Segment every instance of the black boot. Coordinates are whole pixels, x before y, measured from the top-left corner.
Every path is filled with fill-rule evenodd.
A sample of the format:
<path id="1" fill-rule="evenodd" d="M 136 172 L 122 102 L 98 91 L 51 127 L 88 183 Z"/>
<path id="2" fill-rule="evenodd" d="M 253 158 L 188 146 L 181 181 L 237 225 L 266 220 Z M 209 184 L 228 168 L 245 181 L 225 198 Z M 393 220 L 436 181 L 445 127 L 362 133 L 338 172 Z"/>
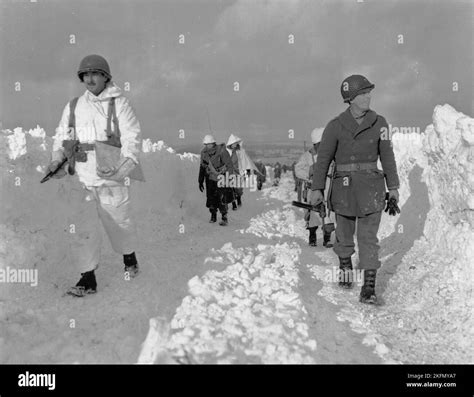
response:
<path id="1" fill-rule="evenodd" d="M 327 233 L 325 232 L 323 236 L 323 246 L 327 248 L 329 248 L 333 247 L 333 244 L 330 243 L 331 237 L 331 233 Z"/>
<path id="2" fill-rule="evenodd" d="M 347 258 L 338 258 L 340 259 L 339 272 L 339 286 L 343 288 L 351 288 L 352 286 L 353 277 L 351 257 Z"/>
<path id="3" fill-rule="evenodd" d="M 67 292 L 67 294 L 78 297 L 83 297 L 88 294 L 92 294 L 97 292 L 97 284 L 95 276 L 94 270 L 82 273 L 81 274 L 81 278 L 75 286 L 70 288 Z"/>
<path id="4" fill-rule="evenodd" d="M 215 223 L 217 220 L 217 214 L 214 210 L 212 213 L 211 211 L 211 217 L 209 223 Z"/>
<path id="5" fill-rule="evenodd" d="M 371 270 L 364 270 L 364 283 L 361 289 L 359 301 L 363 303 L 370 304 L 377 304 L 377 298 L 375 294 L 375 290 L 376 276 L 377 270 L 369 269 Z"/>
<path id="6" fill-rule="evenodd" d="M 233 211 L 237 210 L 237 205 L 236 201 L 233 201 L 232 204 L 232 210 L 235 210 Z"/>
<path id="7" fill-rule="evenodd" d="M 134 278 L 139 272 L 139 270 L 135 252 L 134 252 L 130 254 L 123 255 L 124 263 L 125 266 L 124 271 L 127 274 L 132 278 Z"/>
<path id="8" fill-rule="evenodd" d="M 220 223 L 219 221 L 219 225 L 223 226 L 227 226 L 228 224 L 227 214 L 222 214 L 222 219 Z"/>
<path id="9" fill-rule="evenodd" d="M 237 196 L 237 204 L 239 207 L 242 206 L 241 197 L 239 196 Z"/>
<path id="10" fill-rule="evenodd" d="M 309 232 L 309 245 L 314 247 L 317 246 L 317 241 L 316 232 L 318 228 L 318 226 L 314 227 L 310 227 L 308 228 Z"/>

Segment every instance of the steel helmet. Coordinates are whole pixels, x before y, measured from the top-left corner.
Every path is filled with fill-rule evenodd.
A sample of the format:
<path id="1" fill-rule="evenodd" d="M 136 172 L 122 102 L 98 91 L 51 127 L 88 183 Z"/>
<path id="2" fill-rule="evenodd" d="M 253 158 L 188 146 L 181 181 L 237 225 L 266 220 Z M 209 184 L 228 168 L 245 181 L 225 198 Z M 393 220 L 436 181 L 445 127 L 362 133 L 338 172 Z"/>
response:
<path id="1" fill-rule="evenodd" d="M 98 55 L 89 55 L 82 59 L 77 74 L 80 80 L 82 81 L 82 75 L 87 72 L 94 71 L 98 71 L 102 73 L 110 79 L 112 78 L 109 66 L 106 60 L 102 56 Z"/>
<path id="2" fill-rule="evenodd" d="M 203 140 L 203 144 L 207 144 L 216 143 L 216 141 L 212 135 L 206 135 Z"/>
<path id="3" fill-rule="evenodd" d="M 319 143 L 321 141 L 324 129 L 325 128 L 316 128 L 312 131 L 311 135 L 311 139 L 313 144 Z"/>
<path id="4" fill-rule="evenodd" d="M 361 94 L 365 90 L 371 90 L 376 86 L 369 82 L 368 79 L 361 75 L 351 75 L 344 80 L 341 85 L 341 94 L 343 98 L 345 103 L 346 103 L 354 99 L 357 95 Z"/>

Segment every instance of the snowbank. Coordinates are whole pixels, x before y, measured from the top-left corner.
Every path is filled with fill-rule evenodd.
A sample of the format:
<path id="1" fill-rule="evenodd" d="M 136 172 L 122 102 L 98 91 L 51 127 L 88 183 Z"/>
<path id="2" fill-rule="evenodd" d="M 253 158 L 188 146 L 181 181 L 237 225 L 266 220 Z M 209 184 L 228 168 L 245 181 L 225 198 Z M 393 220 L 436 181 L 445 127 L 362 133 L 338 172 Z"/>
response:
<path id="1" fill-rule="evenodd" d="M 238 362 L 274 364 L 281 363 L 314 363 L 310 353 L 316 349 L 316 341 L 309 339 L 306 321 L 306 311 L 296 290 L 298 283 L 298 269 L 295 263 L 300 251 L 298 245 L 278 244 L 274 246 L 260 245 L 256 248 L 233 248 L 232 243 L 227 243 L 219 250 L 212 250 L 216 255 L 206 260 L 230 264 L 224 271 L 209 271 L 202 277 L 195 276 L 188 282 L 190 295 L 184 298 L 171 323 L 172 334 L 165 348 L 180 361 L 196 363 L 234 363 Z M 141 354 L 148 357 L 149 351 L 146 340 Z M 151 355 L 150 362 L 157 358 Z"/>
<path id="2" fill-rule="evenodd" d="M 472 313 L 474 304 L 472 292 L 474 260 L 474 164 L 474 119 L 458 112 L 449 105 L 437 106 L 433 113 L 433 123 L 427 127 L 419 145 L 402 141 L 395 148 L 402 175 L 407 175 L 417 164 L 423 168 L 422 182 L 426 184 L 429 198 L 429 210 L 421 237 L 403 259 L 386 290 L 385 299 L 389 306 L 398 312 L 404 311 L 402 325 L 393 336 L 396 341 L 405 341 L 406 350 L 401 353 L 410 362 L 424 362 L 465 363 L 474 361 L 474 320 Z M 408 191 L 405 179 L 401 192 L 406 198 Z"/>
<path id="3" fill-rule="evenodd" d="M 0 136 L 0 189 L 2 198 L 0 212 L 0 268 L 30 269 L 35 268 L 39 270 L 40 281 L 66 266 L 69 272 L 73 271 L 72 260 L 68 248 L 74 244 L 73 233 L 70 233 L 70 226 L 79 224 L 85 211 L 84 190 L 75 177 L 67 176 L 58 180 L 52 179 L 43 184 L 39 183 L 50 161 L 52 140 L 40 126 L 25 132 L 19 127 L 12 130 L 3 130 Z M 138 219 L 148 219 L 139 230 L 139 237 L 145 239 L 158 228 L 162 219 L 166 217 L 172 224 L 179 225 L 188 217 L 195 217 L 198 208 L 202 207 L 203 198 L 197 187 L 198 164 L 195 155 L 178 155 L 161 141 L 155 144 L 151 143 L 144 145 L 145 152 L 140 156 L 147 183 L 132 182 L 132 204 Z M 8 296 L 11 285 L 5 284 L 0 287 L 0 297 Z M 149 146 L 156 148 L 155 152 L 146 152 Z M 58 246 L 66 248 L 58 251 Z"/>

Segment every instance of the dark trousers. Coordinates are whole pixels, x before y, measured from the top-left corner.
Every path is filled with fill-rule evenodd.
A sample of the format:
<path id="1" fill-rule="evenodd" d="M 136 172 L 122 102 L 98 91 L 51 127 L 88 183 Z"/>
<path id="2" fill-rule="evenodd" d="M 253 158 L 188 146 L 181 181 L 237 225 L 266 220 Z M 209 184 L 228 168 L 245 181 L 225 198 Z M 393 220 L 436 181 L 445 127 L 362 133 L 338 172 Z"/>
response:
<path id="1" fill-rule="evenodd" d="M 376 212 L 362 217 L 353 217 L 336 214 L 336 242 L 334 246 L 334 251 L 340 258 L 348 258 L 355 252 L 354 235 L 357 221 L 357 237 L 359 252 L 359 259 L 360 261 L 359 268 L 364 269 L 380 269 L 381 263 L 378 257 L 379 248 L 377 235 L 381 218 L 381 212 Z"/>
<path id="2" fill-rule="evenodd" d="M 218 210 L 223 214 L 227 214 L 227 205 L 229 193 L 229 188 L 219 188 L 216 181 L 210 180 L 208 177 L 206 180 L 206 198 L 207 196 L 206 206 L 212 214 Z"/>

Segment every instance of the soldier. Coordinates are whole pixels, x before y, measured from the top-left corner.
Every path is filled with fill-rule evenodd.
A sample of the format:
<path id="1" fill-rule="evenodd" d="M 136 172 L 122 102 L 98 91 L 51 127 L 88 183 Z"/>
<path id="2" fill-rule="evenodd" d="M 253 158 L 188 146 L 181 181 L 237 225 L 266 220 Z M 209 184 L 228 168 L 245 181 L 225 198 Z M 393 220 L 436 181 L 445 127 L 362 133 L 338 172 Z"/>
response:
<path id="1" fill-rule="evenodd" d="M 239 169 L 242 167 L 240 156 L 243 150 L 241 147 L 242 140 L 233 134 L 231 134 L 228 139 L 227 145 L 227 150 L 232 160 L 234 174 L 239 178 L 243 177 L 244 169 Z M 243 187 L 234 187 L 233 190 L 234 199 L 232 201 L 232 209 L 235 210 L 242 206 L 241 198 L 243 194 Z"/>
<path id="2" fill-rule="evenodd" d="M 274 181 L 273 186 L 278 186 L 281 176 L 282 171 L 281 164 L 277 161 L 274 168 Z"/>
<path id="3" fill-rule="evenodd" d="M 336 161 L 336 170 L 332 182 L 332 189 L 327 198 L 336 214 L 336 241 L 334 249 L 340 260 L 340 285 L 349 289 L 352 285 L 350 279 L 352 272 L 351 256 L 354 252 L 354 235 L 357 221 L 357 237 L 359 249 L 360 268 L 364 270 L 364 282 L 360 294 L 360 302 L 374 304 L 378 301 L 375 294 L 376 273 L 381 264 L 378 255 L 379 248 L 377 234 L 385 201 L 385 182 L 389 192 L 389 198 L 398 202 L 399 179 L 391 140 L 383 132 L 383 128 L 388 128 L 385 118 L 370 109 L 371 90 L 375 87 L 362 75 L 351 75 L 342 82 L 341 92 L 344 102 L 350 104 L 346 110 L 328 123 L 324 131 L 318 154 L 317 162 L 313 176 L 311 204 L 315 205 L 323 200 L 327 171 L 332 160 Z M 380 156 L 383 172 L 377 168 L 377 161 Z"/>
<path id="4" fill-rule="evenodd" d="M 204 180 L 206 184 L 206 206 L 211 213 L 210 223 L 215 223 L 217 220 L 217 209 L 221 212 L 222 219 L 219 225 L 224 226 L 228 225 L 227 211 L 227 203 L 232 202 L 233 198 L 232 188 L 223 186 L 219 186 L 218 182 L 219 176 L 226 173 L 233 174 L 232 160 L 227 151 L 224 144 L 217 145 L 213 135 L 206 135 L 203 141 L 204 147 L 201 153 L 201 159 L 199 175 L 198 177 L 199 189 L 202 193 L 204 190 Z"/>
<path id="5" fill-rule="evenodd" d="M 262 160 L 258 160 L 255 164 L 259 171 L 259 173 L 257 173 L 257 189 L 260 190 L 262 189 L 263 185 L 264 182 L 265 184 L 266 178 L 266 169 L 265 165 L 260 161 Z"/>
<path id="6" fill-rule="evenodd" d="M 298 162 L 294 167 L 296 176 L 303 184 L 302 198 L 305 202 L 309 201 L 308 193 L 311 188 L 312 178 L 318 154 L 318 150 L 323 132 L 323 128 L 315 128 L 311 134 L 311 138 L 313 146 L 301 156 Z M 317 246 L 316 232 L 319 226 L 323 225 L 323 247 L 330 248 L 333 246 L 330 244 L 331 234 L 334 230 L 334 221 L 333 216 L 328 212 L 326 217 L 323 222 L 318 212 L 313 211 L 307 211 L 305 214 L 305 218 L 309 232 L 309 246 Z M 329 178 L 327 181 L 327 186 L 329 183 Z"/>
<path id="7" fill-rule="evenodd" d="M 232 160 L 234 174 L 239 182 L 239 186 L 234 188 L 233 187 L 234 199 L 232 202 L 232 209 L 237 211 L 237 206 L 241 208 L 242 204 L 243 187 L 244 183 L 247 178 L 253 177 L 253 170 L 257 173 L 260 172 L 243 147 L 243 143 L 242 139 L 232 133 L 228 139 L 227 146 L 227 150 Z"/>
<path id="8" fill-rule="evenodd" d="M 86 92 L 66 105 L 54 138 L 52 161 L 48 168 L 49 172 L 55 172 L 55 179 L 66 175 L 65 167 L 72 176 L 75 172 L 86 191 L 85 201 L 91 216 L 77 221 L 84 223 L 80 226 L 82 239 L 72 250 L 77 251 L 76 257 L 81 273 L 80 281 L 68 290 L 68 294 L 79 297 L 96 292 L 97 286 L 95 271 L 99 265 L 101 242 L 101 235 L 96 218 L 100 219 L 115 251 L 122 255 L 126 273 L 132 277 L 138 275 L 138 263 L 135 255 L 136 239 L 136 229 L 131 217 L 131 205 L 127 177 L 139 163 L 138 156 L 140 149 L 141 138 L 140 125 L 128 100 L 122 94 L 120 88 L 113 83 L 109 66 L 106 60 L 98 55 L 88 55 L 81 61 L 77 75 L 86 88 Z M 100 143 L 120 148 L 122 162 L 111 168 L 100 168 L 96 147 Z M 70 156 L 67 149 L 73 141 L 78 143 L 76 154 Z M 69 161 L 64 164 L 66 157 Z"/>

